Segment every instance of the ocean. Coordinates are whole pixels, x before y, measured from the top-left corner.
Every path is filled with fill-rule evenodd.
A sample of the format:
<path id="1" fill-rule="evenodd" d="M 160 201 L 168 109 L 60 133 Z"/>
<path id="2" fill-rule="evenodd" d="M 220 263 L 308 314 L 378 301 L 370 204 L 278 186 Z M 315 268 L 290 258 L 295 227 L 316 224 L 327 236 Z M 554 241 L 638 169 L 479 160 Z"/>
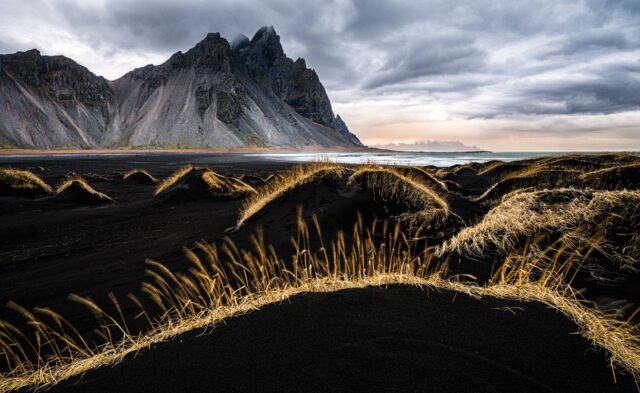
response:
<path id="1" fill-rule="evenodd" d="M 163 162 L 167 163 L 177 160 L 181 162 L 191 162 L 206 165 L 207 163 L 260 161 L 301 162 L 326 161 L 348 164 L 354 164 L 375 163 L 389 165 L 408 165 L 445 167 L 472 162 L 485 162 L 493 160 L 514 161 L 552 155 L 569 154 L 599 154 L 594 152 L 489 152 L 467 153 L 434 153 L 412 152 L 379 152 L 325 153 L 245 153 L 191 152 L 187 151 L 179 152 L 146 152 L 126 151 L 114 153 L 88 153 L 72 154 L 0 154 L 0 165 L 9 165 L 26 161 L 35 163 L 48 161 L 69 160 L 96 160 L 100 161 L 110 159 L 127 160 L 132 164 L 143 164 L 150 159 L 159 163 Z M 640 154 L 640 152 L 631 152 L 631 154 Z"/>
<path id="2" fill-rule="evenodd" d="M 356 153 L 265 153 L 245 154 L 245 156 L 253 156 L 271 160 L 298 162 L 308 162 L 325 160 L 338 163 L 351 164 L 373 163 L 391 165 L 411 165 L 424 166 L 431 165 L 439 167 L 445 167 L 472 162 L 477 162 L 481 163 L 493 160 L 514 161 L 551 155 L 566 154 L 576 154 L 576 152 L 489 152 L 467 153 L 443 153 L 409 152 L 382 152 L 376 153 L 364 152 Z M 583 154 L 597 154 L 595 153 L 579 153 Z"/>

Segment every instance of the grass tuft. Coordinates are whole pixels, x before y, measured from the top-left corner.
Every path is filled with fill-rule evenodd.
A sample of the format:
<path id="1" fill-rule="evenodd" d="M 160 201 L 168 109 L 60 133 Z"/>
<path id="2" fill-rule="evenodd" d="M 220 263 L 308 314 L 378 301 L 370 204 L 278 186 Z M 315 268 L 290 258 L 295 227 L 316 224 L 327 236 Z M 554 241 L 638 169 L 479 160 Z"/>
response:
<path id="1" fill-rule="evenodd" d="M 30 171 L 10 168 L 0 168 L 0 195 L 15 196 L 37 197 L 47 195 L 52 192 L 52 188 L 39 177 Z"/>
<path id="2" fill-rule="evenodd" d="M 372 191 L 378 196 L 389 199 L 393 199 L 407 203 L 414 208 L 417 212 L 409 216 L 414 219 L 420 218 L 426 220 L 430 220 L 438 218 L 446 218 L 449 214 L 449 206 L 447 202 L 443 197 L 412 174 L 407 173 L 403 173 L 401 169 L 372 165 L 365 165 L 356 168 L 349 178 L 347 183 L 352 184 L 357 183 Z"/>
<path id="3" fill-rule="evenodd" d="M 619 189 L 636 189 L 640 188 L 640 163 L 630 164 L 601 169 L 593 171 L 580 175 L 578 181 L 581 186 L 597 189 L 606 189 L 610 190 Z"/>
<path id="4" fill-rule="evenodd" d="M 53 196 L 53 199 L 86 204 L 99 204 L 113 201 L 111 197 L 94 189 L 81 177 L 75 177 L 73 178 L 68 178 L 58 185 Z"/>
<path id="5" fill-rule="evenodd" d="M 474 200 L 478 202 L 494 202 L 509 193 L 516 190 L 539 190 L 553 188 L 557 185 L 565 182 L 569 182 L 579 176 L 580 172 L 573 170 L 551 169 L 539 169 L 530 171 L 520 171 L 515 174 L 510 174 L 490 187 L 481 195 Z"/>
<path id="6" fill-rule="evenodd" d="M 123 174 L 122 175 L 122 180 L 136 183 L 140 184 L 151 185 L 156 185 L 159 181 L 144 169 L 132 169 Z"/>
<path id="7" fill-rule="evenodd" d="M 632 268 L 640 257 L 640 248 L 638 244 L 640 221 L 640 191 L 599 191 L 570 189 L 569 188 L 537 191 L 515 191 L 505 196 L 500 203 L 486 214 L 480 223 L 463 229 L 456 235 L 437 247 L 436 254 L 453 253 L 475 256 L 492 255 L 497 251 L 500 255 L 504 255 L 514 249 L 522 239 L 552 235 L 560 235 L 563 247 L 573 249 L 581 244 L 589 244 L 604 255 L 626 267 Z M 615 236 L 617 225 L 621 227 L 623 243 L 615 246 L 605 241 Z M 635 236 L 630 236 L 630 232 L 635 232 Z"/>
<path id="8" fill-rule="evenodd" d="M 158 195 L 176 183 L 180 179 L 188 173 L 197 168 L 191 165 L 187 165 L 180 168 L 164 179 L 158 184 L 154 191 L 154 196 Z"/>
<path id="9" fill-rule="evenodd" d="M 640 343 L 633 326 L 610 315 L 590 308 L 569 285 L 576 259 L 568 259 L 566 263 L 551 266 L 507 259 L 495 273 L 488 284 L 482 286 L 458 277 L 447 277 L 447 265 L 436 263 L 420 236 L 405 236 L 400 228 L 376 223 L 370 228 L 363 228 L 361 221 L 354 227 L 354 243 L 348 247 L 342 234 L 328 244 L 323 241 L 319 224 L 315 219 L 313 227 L 298 221 L 298 236 L 292 240 L 295 251 L 289 260 L 280 259 L 272 248 L 266 245 L 261 233 L 252 238 L 253 250 L 238 250 L 229 240 L 220 245 L 200 243 L 196 250 L 184 250 L 193 266 L 189 274 L 174 273 L 158 262 L 148 261 L 152 280 L 143 284 L 143 290 L 163 312 L 152 320 L 144 308 L 140 311 L 149 321 L 149 330 L 139 333 L 130 332 L 121 314 L 109 315 L 99 305 L 87 298 L 73 295 L 72 300 L 85 306 L 99 321 L 98 331 L 105 340 L 104 345 L 91 346 L 72 325 L 51 309 L 26 310 L 15 304 L 9 305 L 25 317 L 34 331 L 30 335 L 5 322 L 0 323 L 0 352 L 7 363 L 7 372 L 0 377 L 0 391 L 47 386 L 98 367 L 109 365 L 122 361 L 127 354 L 134 353 L 189 331 L 213 326 L 227 318 L 254 310 L 304 292 L 327 292 L 350 288 L 401 284 L 455 291 L 478 297 L 495 297 L 527 302 L 540 302 L 561 312 L 575 323 L 584 337 L 608 352 L 612 366 L 618 366 L 636 376 L 640 376 Z M 316 249 L 311 246 L 314 237 L 320 237 L 323 247 Z M 119 311 L 120 305 L 115 297 L 110 298 Z M 141 307 L 141 303 L 132 295 L 133 302 Z"/>
<path id="10" fill-rule="evenodd" d="M 241 207 L 240 215 L 234 228 L 238 229 L 250 218 L 261 210 L 268 204 L 294 188 L 312 181 L 327 177 L 330 178 L 337 178 L 349 170 L 339 165 L 326 162 L 319 162 L 314 164 L 298 165 L 289 170 L 270 176 L 267 180 L 267 184 L 262 187 L 258 188 L 256 193 L 245 200 Z"/>
<path id="11" fill-rule="evenodd" d="M 256 190 L 249 185 L 238 179 L 221 175 L 206 167 L 196 167 L 188 165 L 179 169 L 159 183 L 154 192 L 154 197 L 172 190 L 182 189 L 192 193 L 197 193 L 210 198 L 219 199 L 236 199 L 256 194 Z"/>
<path id="12" fill-rule="evenodd" d="M 443 192 L 443 193 L 448 191 L 448 187 L 447 183 L 437 178 L 432 174 L 428 171 L 422 168 L 418 167 L 407 167 L 401 169 L 402 173 L 419 181 L 431 188 L 439 192 Z"/>

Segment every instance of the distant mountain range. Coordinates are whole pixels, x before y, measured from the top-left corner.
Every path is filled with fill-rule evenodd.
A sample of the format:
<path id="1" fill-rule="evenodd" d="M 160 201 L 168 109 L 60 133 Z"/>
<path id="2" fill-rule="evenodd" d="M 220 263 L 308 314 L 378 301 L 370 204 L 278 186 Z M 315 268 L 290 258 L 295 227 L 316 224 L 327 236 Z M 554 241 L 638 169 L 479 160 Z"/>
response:
<path id="1" fill-rule="evenodd" d="M 477 152 L 483 150 L 475 146 L 468 146 L 458 141 L 434 141 L 428 140 L 426 141 L 417 141 L 413 143 L 393 143 L 374 145 L 370 147 L 375 148 L 399 151 L 418 152 Z"/>
<path id="2" fill-rule="evenodd" d="M 65 56 L 42 56 L 37 49 L 0 56 L 0 147 L 34 148 L 201 147 L 288 147 L 292 148 L 319 147 L 354 147 L 363 145 L 340 118 L 335 115 L 323 86 L 314 70 L 307 67 L 304 59 L 292 60 L 285 55 L 278 35 L 272 27 L 262 27 L 251 39 L 242 36 L 231 44 L 218 33 L 211 33 L 185 53 L 177 52 L 161 65 L 149 65 L 133 70 L 117 80 L 110 81 L 96 75 Z"/>

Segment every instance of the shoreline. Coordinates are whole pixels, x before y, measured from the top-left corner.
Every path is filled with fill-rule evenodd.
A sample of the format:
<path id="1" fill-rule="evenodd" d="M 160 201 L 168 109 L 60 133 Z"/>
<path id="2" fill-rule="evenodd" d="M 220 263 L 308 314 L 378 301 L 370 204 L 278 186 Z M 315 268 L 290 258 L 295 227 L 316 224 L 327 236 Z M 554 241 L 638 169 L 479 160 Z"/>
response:
<path id="1" fill-rule="evenodd" d="M 386 153 L 399 154 L 433 154 L 437 155 L 448 154 L 505 154 L 532 153 L 550 155 L 584 154 L 588 155 L 613 153 L 617 154 L 624 153 L 636 155 L 640 154 L 640 150 L 612 151 L 608 150 L 596 151 L 532 151 L 528 152 L 520 151 L 493 151 L 489 150 L 469 151 L 434 151 L 430 152 L 422 151 L 399 151 L 365 147 L 355 148 L 351 147 L 347 148 L 305 149 L 244 147 L 245 148 L 188 148 L 182 149 L 166 148 L 151 148 L 131 149 L 125 148 L 117 149 L 19 149 L 15 148 L 5 149 L 0 149 L 0 157 L 17 156 L 41 156 L 45 155 L 56 156 L 106 155 L 169 154 L 302 154 L 363 153 L 382 154 Z"/>
<path id="2" fill-rule="evenodd" d="M 276 153 L 334 153 L 386 152 L 385 150 L 366 148 L 334 148 L 321 150 L 311 149 L 267 148 L 259 148 L 252 147 L 248 148 L 205 148 L 183 149 L 151 149 L 147 148 L 141 149 L 12 149 L 0 149 L 0 156 L 19 155 L 109 155 L 121 154 L 123 155 L 134 154 L 205 154 L 209 153 L 218 154 L 233 154 Z"/>

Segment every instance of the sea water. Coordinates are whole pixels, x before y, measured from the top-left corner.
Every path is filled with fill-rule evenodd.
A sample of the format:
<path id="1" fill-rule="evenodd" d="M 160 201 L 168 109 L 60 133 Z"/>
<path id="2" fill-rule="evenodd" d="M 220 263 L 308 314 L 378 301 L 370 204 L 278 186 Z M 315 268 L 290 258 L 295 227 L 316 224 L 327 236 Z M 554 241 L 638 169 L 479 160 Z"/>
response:
<path id="1" fill-rule="evenodd" d="M 477 162 L 481 163 L 493 160 L 508 161 L 515 161 L 551 155 L 566 154 L 570 153 L 528 152 L 499 152 L 449 153 L 405 152 L 357 152 L 355 153 L 267 153 L 245 154 L 246 156 L 281 161 L 302 162 L 325 161 L 348 164 L 356 164 L 373 163 L 389 165 L 400 165 L 405 166 L 409 165 L 424 166 L 430 165 L 440 167 L 445 167 L 472 162 Z"/>
<path id="2" fill-rule="evenodd" d="M 592 152 L 464 152 L 457 153 L 397 152 L 322 152 L 312 153 L 308 152 L 286 153 L 223 153 L 191 152 L 187 151 L 162 153 L 150 152 L 122 151 L 124 152 L 111 153 L 51 154 L 14 154 L 0 155 L 0 165 L 9 165 L 26 161 L 35 163 L 47 161 L 88 159 L 97 160 L 120 159 L 129 159 L 131 164 L 147 165 L 150 158 L 155 162 L 168 163 L 175 161 L 205 164 L 226 163 L 268 160 L 292 162 L 303 162 L 326 161 L 347 164 L 354 164 L 375 163 L 388 165 L 417 166 L 431 166 L 444 167 L 472 162 L 477 162 L 481 163 L 493 160 L 508 161 L 522 160 L 552 155 L 569 154 L 600 154 Z M 640 152 L 629 152 L 633 154 L 640 154 Z"/>

